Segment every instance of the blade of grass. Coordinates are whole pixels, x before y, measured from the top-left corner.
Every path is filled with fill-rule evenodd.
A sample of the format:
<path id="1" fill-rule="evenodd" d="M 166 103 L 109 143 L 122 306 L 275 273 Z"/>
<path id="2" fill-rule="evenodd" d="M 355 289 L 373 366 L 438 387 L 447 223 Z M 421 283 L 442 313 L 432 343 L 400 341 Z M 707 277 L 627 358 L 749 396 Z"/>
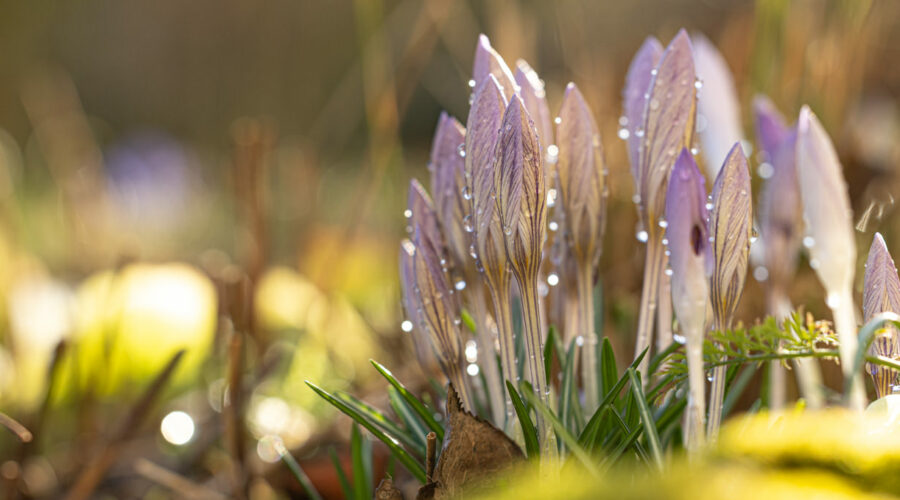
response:
<path id="1" fill-rule="evenodd" d="M 602 395 L 608 394 L 619 377 L 614 352 L 608 338 L 604 337 L 602 342 L 601 351 L 601 361 L 599 366 Z"/>
<path id="2" fill-rule="evenodd" d="M 315 500 L 323 500 L 322 496 L 318 492 L 300 465 L 287 449 L 281 439 L 276 438 L 273 443 L 275 449 L 282 461 L 288 468 L 292 474 L 299 482 L 310 499 Z"/>
<path id="3" fill-rule="evenodd" d="M 599 428 L 603 426 L 604 414 L 605 407 L 611 405 L 624 387 L 628 380 L 627 375 L 624 374 L 607 393 L 595 412 L 584 428 L 579 438 L 579 444 L 582 446 L 589 446 L 598 435 Z M 638 366 L 646 354 L 648 349 L 645 349 L 630 365 L 631 368 Z M 590 437 L 591 441 L 587 441 Z"/>
<path id="4" fill-rule="evenodd" d="M 368 420 L 374 425 L 379 427 L 388 434 L 396 438 L 405 445 L 411 449 L 418 451 L 419 447 L 424 447 L 424 438 L 420 444 L 414 437 L 413 433 L 404 431 L 401 427 L 391 420 L 379 410 L 351 395 L 342 391 L 336 391 L 334 395 L 348 405 L 352 407 L 361 415 Z"/>
<path id="5" fill-rule="evenodd" d="M 638 407 L 640 411 L 640 415 L 644 425 L 645 435 L 650 445 L 650 449 L 654 460 L 658 468 L 662 469 L 663 464 L 662 459 L 662 450 L 657 432 L 656 425 L 650 412 L 648 404 L 644 395 L 640 379 L 633 368 L 628 368 L 627 372 L 631 382 L 631 387 L 637 401 Z"/>
<path id="6" fill-rule="evenodd" d="M 353 489 L 349 482 L 345 472 L 335 449 L 332 445 L 329 449 L 329 455 L 336 472 L 337 478 L 343 492 L 344 498 L 354 498 Z"/>
<path id="7" fill-rule="evenodd" d="M 363 439 L 359 429 L 358 425 L 354 424 L 351 430 L 351 455 L 353 467 L 352 477 L 354 488 L 354 496 L 356 500 L 367 500 L 372 497 L 370 491 L 370 484 L 367 484 L 367 480 L 365 470 L 366 468 L 364 463 L 366 459 L 363 448 Z"/>
<path id="8" fill-rule="evenodd" d="M 354 409 L 342 401 L 317 386 L 310 381 L 306 381 L 306 384 L 321 397 L 368 430 L 377 438 L 387 445 L 391 452 L 397 457 L 398 461 L 404 465 L 410 473 L 423 483 L 425 480 L 425 474 L 423 466 L 417 461 L 404 449 L 399 445 L 399 441 L 392 436 L 387 434 L 376 426 L 371 423 Z"/>
<path id="9" fill-rule="evenodd" d="M 538 457 L 540 453 L 540 448 L 537 435 L 537 430 L 529 414 L 528 410 L 525 406 L 516 389 L 510 381 L 506 381 L 507 389 L 522 428 L 526 451 L 528 458 Z"/>
<path id="10" fill-rule="evenodd" d="M 549 385 L 553 383 L 551 377 L 554 353 L 555 349 L 555 330 L 551 327 L 548 331 L 547 338 L 545 342 L 543 353 L 545 373 L 545 379 Z M 561 356 L 559 353 L 557 357 Z"/>
<path id="11" fill-rule="evenodd" d="M 579 432 L 584 424 L 578 403 L 575 388 L 575 373 L 574 369 L 577 346 L 574 339 L 570 343 L 563 367 L 563 377 L 559 404 L 561 421 L 569 425 L 571 420 L 575 420 L 573 428 L 575 432 Z M 576 416 L 581 416 L 581 422 L 579 425 Z M 560 442 L 561 446 L 565 443 Z"/>
<path id="12" fill-rule="evenodd" d="M 729 384 L 729 389 L 724 400 L 722 414 L 724 419 L 728 416 L 741 395 L 742 395 L 755 374 L 758 370 L 758 365 L 752 365 L 747 367 L 740 373 L 732 384 Z"/>
<path id="13" fill-rule="evenodd" d="M 524 396 L 531 402 L 532 406 L 546 418 L 554 429 L 558 437 L 565 442 L 570 451 L 591 475 L 599 478 L 599 472 L 595 462 L 585 449 L 579 445 L 578 441 L 560 421 L 554 413 L 545 405 L 540 400 L 534 392 L 529 390 L 523 390 Z"/>
<path id="14" fill-rule="evenodd" d="M 422 456 L 424 456 L 426 441 L 425 436 L 429 431 L 419 419 L 415 413 L 409 406 L 399 393 L 393 386 L 389 386 L 388 389 L 389 400 L 392 408 L 404 423 L 406 427 L 419 445 Z"/>
<path id="15" fill-rule="evenodd" d="M 436 433 L 439 441 L 443 441 L 444 429 L 435 419 L 431 411 L 401 383 L 397 380 L 389 370 L 375 360 L 369 360 L 373 365 L 388 381 L 398 392 L 410 406 L 422 419 L 430 430 Z"/>

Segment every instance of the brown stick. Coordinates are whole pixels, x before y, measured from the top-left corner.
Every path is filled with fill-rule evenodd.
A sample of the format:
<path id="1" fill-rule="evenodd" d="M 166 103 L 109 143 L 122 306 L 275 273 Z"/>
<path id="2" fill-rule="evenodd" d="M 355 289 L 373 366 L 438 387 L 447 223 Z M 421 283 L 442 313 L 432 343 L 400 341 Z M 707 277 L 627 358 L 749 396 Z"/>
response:
<path id="1" fill-rule="evenodd" d="M 433 432 L 429 432 L 426 436 L 426 483 L 430 483 L 433 482 L 433 476 L 435 467 L 436 447 L 436 434 Z"/>

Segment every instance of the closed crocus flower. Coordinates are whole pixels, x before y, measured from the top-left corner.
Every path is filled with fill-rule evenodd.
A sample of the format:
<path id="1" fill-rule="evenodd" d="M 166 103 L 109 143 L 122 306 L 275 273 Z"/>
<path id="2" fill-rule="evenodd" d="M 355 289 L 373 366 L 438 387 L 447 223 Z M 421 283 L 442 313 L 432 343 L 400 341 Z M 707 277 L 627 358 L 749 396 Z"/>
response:
<path id="1" fill-rule="evenodd" d="M 712 195 L 712 209 L 709 221 L 710 236 L 715 264 L 711 282 L 710 294 L 716 328 L 722 329 L 729 328 L 738 302 L 742 294 L 746 275 L 752 229 L 750 186 L 750 179 L 747 160 L 743 153 L 740 143 L 736 143 L 728 154 L 714 184 Z"/>
<path id="2" fill-rule="evenodd" d="M 447 265 L 445 245 L 433 203 L 426 190 L 417 180 L 413 179 L 410 183 L 407 208 L 407 212 L 410 216 L 410 224 L 409 229 L 412 234 L 419 232 L 414 241 L 416 245 L 431 255 L 443 273 L 447 274 Z"/>
<path id="3" fill-rule="evenodd" d="M 803 106 L 798 120 L 796 147 L 796 165 L 803 207 L 804 217 L 811 240 L 809 244 L 810 263 L 814 268 L 827 293 L 827 304 L 832 310 L 839 341 L 841 364 L 844 377 L 852 379 L 848 397 L 852 408 L 860 410 L 865 406 L 865 395 L 861 377 L 853 371 L 853 360 L 858 346 L 856 321 L 852 293 L 856 252 L 851 209 L 841 165 L 830 139 L 818 120 L 808 107 Z"/>
<path id="4" fill-rule="evenodd" d="M 487 36 L 481 33 L 476 46 L 473 67 L 473 76 L 472 80 L 476 89 L 486 79 L 488 75 L 493 75 L 496 79 L 506 99 L 510 99 L 519 90 L 514 77 L 508 66 L 500 55 L 491 45 Z"/>
<path id="5" fill-rule="evenodd" d="M 766 97 L 757 97 L 754 101 L 758 142 L 766 160 L 767 177 L 760 192 L 758 215 L 761 240 L 763 247 L 763 261 L 773 293 L 784 294 L 795 273 L 797 259 L 802 239 L 802 209 L 795 165 L 795 150 L 796 134 L 793 128 L 786 125 L 782 116 Z"/>
<path id="6" fill-rule="evenodd" d="M 752 228 L 750 178 L 747 160 L 743 153 L 740 143 L 736 143 L 728 154 L 722 167 L 719 171 L 712 192 L 712 209 L 709 219 L 709 231 L 715 265 L 710 284 L 710 294 L 716 331 L 730 328 L 735 310 L 743 291 L 749 254 Z M 710 436 L 717 436 L 720 421 L 726 373 L 725 366 L 715 367 L 711 388 L 708 428 Z"/>
<path id="7" fill-rule="evenodd" d="M 696 63 L 697 76 L 702 87 L 698 90 L 698 130 L 704 162 L 709 178 L 715 178 L 735 142 L 740 142 L 743 138 L 741 127 L 740 106 L 732 75 L 724 58 L 715 46 L 704 36 L 698 34 L 693 37 L 694 59 Z"/>
<path id="8" fill-rule="evenodd" d="M 536 394 L 545 404 L 549 404 L 543 355 L 542 318 L 538 292 L 538 277 L 542 260 L 547 216 L 546 197 L 546 183 L 537 133 L 521 99 L 514 95 L 505 111 L 494 161 L 494 187 L 496 194 L 496 203 L 504 233 L 506 253 L 517 282 L 522 301 L 525 362 L 525 376 L 532 384 Z M 542 448 L 549 453 L 555 452 L 549 425 L 545 419 L 538 417 Z"/>
<path id="9" fill-rule="evenodd" d="M 556 209 L 563 212 L 565 242 L 567 251 L 566 258 L 571 259 L 575 272 L 578 294 L 578 334 L 583 336 L 587 347 L 583 352 L 582 377 L 585 388 L 587 410 L 592 411 L 596 406 L 598 398 L 596 356 L 596 333 L 594 329 L 593 290 L 594 278 L 602 249 L 602 241 L 606 218 L 606 173 L 599 134 L 593 117 L 583 97 L 575 85 L 571 83 L 567 86 L 559 116 L 558 127 L 558 153 L 557 176 L 559 191 Z"/>
<path id="10" fill-rule="evenodd" d="M 415 248 L 411 240 L 405 239 L 401 241 L 399 256 L 400 281 L 402 294 L 402 304 L 407 318 L 414 327 L 410 332 L 416 356 L 421 367 L 426 370 L 433 366 L 434 358 L 430 340 L 424 326 L 420 301 L 415 294 L 416 287 L 414 271 L 414 260 Z"/>
<path id="11" fill-rule="evenodd" d="M 466 217 L 470 211 L 470 196 L 466 190 L 465 175 L 465 160 L 460 152 L 465 140 L 465 128 L 454 118 L 442 111 L 432 145 L 429 165 L 432 172 L 432 191 L 435 211 L 445 238 L 448 251 L 456 266 L 463 272 L 462 268 L 472 261 L 469 257 L 470 234 L 466 230 L 466 224 L 472 223 Z"/>
<path id="12" fill-rule="evenodd" d="M 866 266 L 863 295 L 863 309 L 864 321 L 868 322 L 876 315 L 883 312 L 900 313 L 900 280 L 893 260 L 881 234 L 876 233 L 869 251 Z M 900 335 L 895 327 L 887 326 L 873 341 L 870 348 L 870 354 L 896 360 L 900 358 Z M 891 393 L 898 380 L 897 371 L 885 367 L 869 364 L 867 368 L 873 380 L 877 396 L 882 397 Z"/>
<path id="13" fill-rule="evenodd" d="M 527 110 L 534 122 L 537 132 L 539 142 L 546 159 L 547 148 L 554 143 L 550 112 L 547 102 L 544 84 L 535 70 L 524 60 L 517 60 L 514 77 L 516 82 L 520 89 L 519 94 L 523 101 Z M 552 163 L 545 163 L 549 176 Z"/>
<path id="14" fill-rule="evenodd" d="M 655 73 L 655 69 L 663 53 L 663 48 L 661 44 L 656 38 L 651 36 L 646 39 L 634 57 L 628 69 L 623 95 L 623 101 L 624 123 L 619 123 L 628 134 L 621 133 L 627 139 L 628 153 L 632 175 L 638 196 L 640 183 L 640 163 L 639 150 L 645 134 L 643 123 L 647 102 L 649 97 L 648 90 Z"/>
<path id="15" fill-rule="evenodd" d="M 686 340 L 689 377 L 689 394 L 687 412 L 686 445 L 689 450 L 695 450 L 702 444 L 706 430 L 704 426 L 705 405 L 704 394 L 706 380 L 704 372 L 702 349 L 709 290 L 708 279 L 713 269 L 713 259 L 708 237 L 705 181 L 688 149 L 682 149 L 670 177 L 667 193 L 665 212 L 668 223 L 666 230 L 672 275 L 672 297 L 675 311 L 682 333 Z"/>

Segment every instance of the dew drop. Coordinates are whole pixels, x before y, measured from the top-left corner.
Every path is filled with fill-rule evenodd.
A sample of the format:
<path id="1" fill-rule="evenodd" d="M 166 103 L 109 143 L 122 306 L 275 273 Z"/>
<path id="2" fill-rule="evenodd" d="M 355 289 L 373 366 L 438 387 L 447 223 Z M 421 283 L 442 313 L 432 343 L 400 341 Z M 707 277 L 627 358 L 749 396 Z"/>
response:
<path id="1" fill-rule="evenodd" d="M 658 226 L 661 228 L 667 228 L 668 224 L 666 220 L 661 218 L 658 222 Z"/>
<path id="2" fill-rule="evenodd" d="M 467 200 L 471 200 L 472 198 L 472 194 L 468 186 L 464 186 L 462 190 L 462 195 L 463 199 Z"/>
<path id="3" fill-rule="evenodd" d="M 620 126 L 625 127 L 629 124 L 629 121 L 627 117 L 623 115 L 619 117 L 618 122 Z"/>
<path id="4" fill-rule="evenodd" d="M 664 272 L 666 276 L 672 276 L 673 274 L 673 270 L 670 268 L 666 268 Z"/>
<path id="5" fill-rule="evenodd" d="M 456 290 L 461 291 L 465 289 L 467 284 L 464 280 L 460 280 L 456 282 L 454 286 Z"/>
<path id="6" fill-rule="evenodd" d="M 708 210 L 712 210 L 714 207 L 713 203 L 712 202 L 708 202 L 705 204 L 705 208 Z"/>
<path id="7" fill-rule="evenodd" d="M 649 101 L 649 109 L 651 110 L 655 110 L 659 108 L 660 104 L 658 100 L 654 98 Z"/>
<path id="8" fill-rule="evenodd" d="M 467 214 L 463 219 L 463 226 L 465 231 L 470 233 L 474 231 L 474 227 L 471 214 Z"/>
<path id="9" fill-rule="evenodd" d="M 644 137 L 645 133 L 644 129 L 639 127 L 635 131 L 635 136 L 638 137 Z"/>
<path id="10" fill-rule="evenodd" d="M 458 146 L 457 151 L 458 155 L 464 159 L 466 155 L 465 146 L 464 142 Z"/>
<path id="11" fill-rule="evenodd" d="M 406 209 L 403 213 L 404 217 L 408 219 L 409 218 L 411 218 L 413 214 L 411 210 L 410 209 Z"/>
<path id="12" fill-rule="evenodd" d="M 637 231 L 636 236 L 636 237 L 639 242 L 646 243 L 648 240 L 649 236 L 647 231 L 642 229 Z"/>
<path id="13" fill-rule="evenodd" d="M 771 178 L 774 173 L 774 166 L 770 163 L 764 162 L 759 165 L 757 172 L 758 176 L 763 179 L 767 179 Z"/>
<path id="14" fill-rule="evenodd" d="M 686 343 L 686 339 L 683 335 L 677 334 L 673 334 L 673 340 L 678 343 L 682 345 Z"/>
<path id="15" fill-rule="evenodd" d="M 557 125 L 561 124 L 562 120 L 561 121 L 561 117 L 557 117 L 554 119 L 554 123 Z"/>
<path id="16" fill-rule="evenodd" d="M 701 79 L 697 78 L 694 83 L 694 86 L 697 90 L 698 89 L 702 88 L 703 84 L 703 82 Z"/>
<path id="17" fill-rule="evenodd" d="M 618 130 L 618 137 L 622 140 L 626 140 L 630 137 L 630 133 L 628 129 L 624 127 L 623 127 L 619 129 Z"/>
<path id="18" fill-rule="evenodd" d="M 753 271 L 753 276 L 755 280 L 759 282 L 763 282 L 768 279 L 769 273 L 766 267 L 762 266 L 757 266 Z"/>
<path id="19" fill-rule="evenodd" d="M 413 324 L 412 322 L 408 320 L 404 320 L 401 324 L 401 330 L 404 332 L 411 332 L 413 328 Z"/>
<path id="20" fill-rule="evenodd" d="M 815 241 L 813 237 L 811 236 L 805 236 L 802 241 L 803 246 L 807 248 L 811 248 L 815 245 Z"/>
<path id="21" fill-rule="evenodd" d="M 826 303 L 829 308 L 833 309 L 837 308 L 840 304 L 841 301 L 840 294 L 831 292 L 833 293 L 828 293 L 826 299 Z"/>
<path id="22" fill-rule="evenodd" d="M 558 229 L 558 223 L 555 221 L 550 221 L 548 225 L 548 229 L 551 231 L 557 231 Z"/>

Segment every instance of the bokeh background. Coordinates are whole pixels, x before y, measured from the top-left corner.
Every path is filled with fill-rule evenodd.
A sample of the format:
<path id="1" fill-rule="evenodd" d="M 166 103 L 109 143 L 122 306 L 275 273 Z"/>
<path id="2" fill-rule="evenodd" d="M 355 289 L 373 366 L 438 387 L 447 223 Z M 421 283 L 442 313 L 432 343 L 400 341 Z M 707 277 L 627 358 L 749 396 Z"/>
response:
<path id="1" fill-rule="evenodd" d="M 136 2 L 90 0 L 79 2 L 4 2 L 0 19 L 0 410 L 33 429 L 36 440 L 23 445 L 11 434 L 0 433 L 0 472 L 5 493 L 49 498 L 78 485 L 113 443 L 116 452 L 105 478 L 90 489 L 114 497 L 158 498 L 171 494 L 172 477 L 230 492 L 237 456 L 250 495 L 270 499 L 294 487 L 276 466 L 271 436 L 278 435 L 301 458 L 316 481 L 328 481 L 327 445 L 345 442 L 349 421 L 337 418 L 302 382 L 307 379 L 384 403 L 383 388 L 367 360 L 377 358 L 414 386 L 426 383 L 403 333 L 396 267 L 397 242 L 404 234 L 403 210 L 410 177 L 424 178 L 431 135 L 441 109 L 465 121 L 472 56 L 477 35 L 484 32 L 509 63 L 525 58 L 545 79 L 551 111 L 558 109 L 565 83 L 576 81 L 597 116 L 610 174 L 609 220 L 601 269 L 605 330 L 622 360 L 630 356 L 643 264 L 624 143 L 616 137 L 624 76 L 629 60 L 648 34 L 667 42 L 681 27 L 707 36 L 721 51 L 735 76 L 748 146 L 754 142 L 750 104 L 755 94 L 767 94 L 791 118 L 808 102 L 834 139 L 844 165 L 857 220 L 861 260 L 875 230 L 883 232 L 890 248 L 900 248 L 894 205 L 900 137 L 900 3 L 887 0 L 555 1 L 216 0 Z M 821 289 L 804 260 L 791 299 L 818 317 L 827 317 Z M 738 314 L 747 323 L 764 314 L 762 287 L 751 279 Z M 188 349 L 165 388 L 144 392 L 180 348 Z M 237 406 L 246 418 L 234 422 L 228 409 Z"/>

